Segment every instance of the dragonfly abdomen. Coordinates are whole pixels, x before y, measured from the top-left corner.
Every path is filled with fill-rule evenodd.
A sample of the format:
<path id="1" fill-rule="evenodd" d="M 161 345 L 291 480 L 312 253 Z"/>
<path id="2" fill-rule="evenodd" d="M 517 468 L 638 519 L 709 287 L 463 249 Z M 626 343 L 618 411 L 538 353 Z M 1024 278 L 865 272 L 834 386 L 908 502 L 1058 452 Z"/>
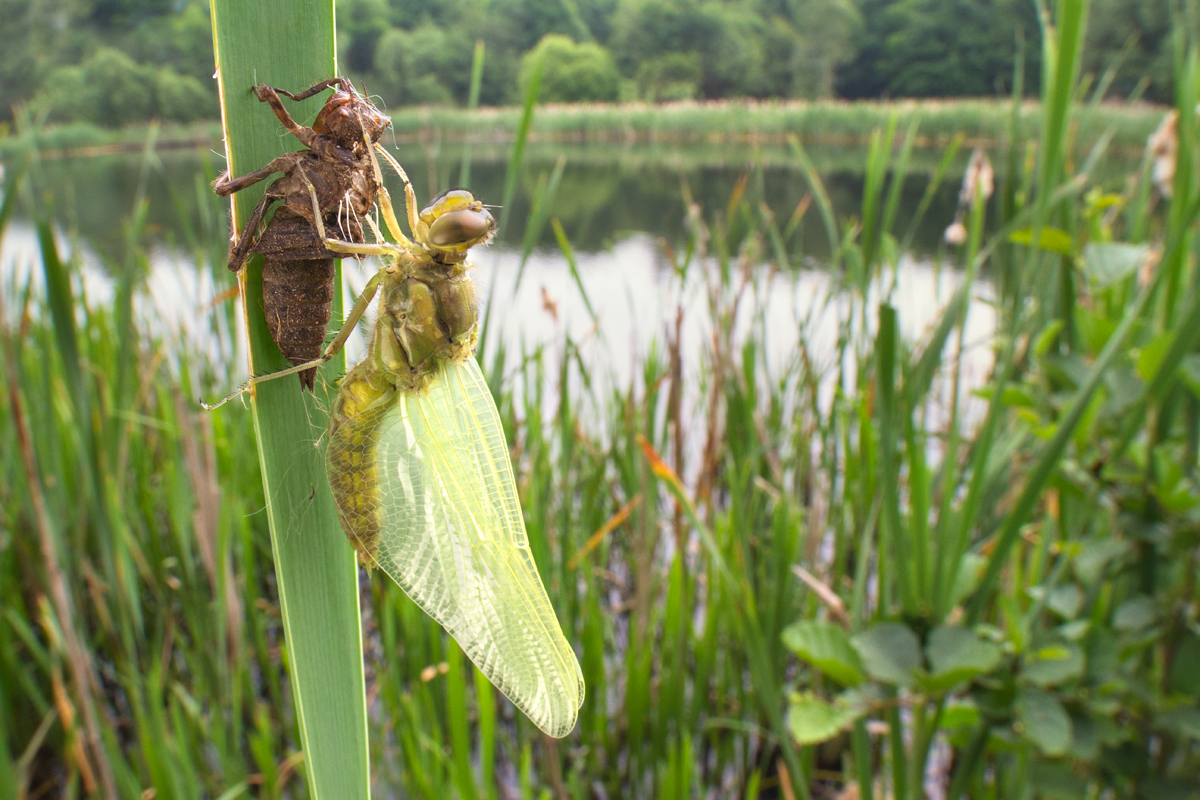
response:
<path id="1" fill-rule="evenodd" d="M 335 274 L 333 259 L 296 260 L 288 261 L 265 259 L 263 267 L 263 294 L 264 312 L 272 338 L 284 356 L 293 364 L 301 364 L 315 360 L 321 356 L 327 325 L 331 316 Z M 309 390 L 313 390 L 316 371 L 314 367 L 300 373 L 301 383 Z"/>
<path id="2" fill-rule="evenodd" d="M 377 372 L 368 366 L 370 358 L 354 368 L 343 378 L 331 412 L 327 456 L 327 471 L 342 526 L 352 546 L 358 551 L 360 563 L 368 567 L 375 567 L 380 527 L 378 512 L 380 497 L 375 454 L 376 432 L 390 406 L 389 400 L 396 393 L 378 386 Z"/>
<path id="3" fill-rule="evenodd" d="M 381 315 L 376 327 L 370 355 L 343 377 L 330 420 L 327 466 L 332 489 L 344 530 L 366 566 L 375 566 L 379 534 L 379 482 L 375 444 L 381 420 L 400 395 L 425 394 L 443 362 L 458 363 L 470 358 L 475 346 L 477 314 L 474 295 L 469 280 L 451 266 L 451 275 L 425 273 L 420 276 L 395 274 L 386 275 L 381 288 Z"/>

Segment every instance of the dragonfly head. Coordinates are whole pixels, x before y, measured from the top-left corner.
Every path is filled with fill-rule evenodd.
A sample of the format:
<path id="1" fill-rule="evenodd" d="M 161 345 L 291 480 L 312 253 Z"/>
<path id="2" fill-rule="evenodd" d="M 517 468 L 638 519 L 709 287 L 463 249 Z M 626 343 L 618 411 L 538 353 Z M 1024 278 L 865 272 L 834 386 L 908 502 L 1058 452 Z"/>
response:
<path id="1" fill-rule="evenodd" d="M 495 233 L 496 223 L 489 211 L 468 191 L 456 188 L 437 197 L 421 212 L 416 233 L 418 239 L 431 249 L 444 254 L 462 254 L 475 245 L 488 243 Z"/>
<path id="2" fill-rule="evenodd" d="M 312 126 L 315 133 L 327 135 L 340 147 L 347 150 L 358 151 L 363 147 L 364 135 L 372 142 L 377 142 L 391 122 L 390 118 L 382 113 L 365 97 L 357 93 L 348 81 L 341 87 L 336 89 L 319 113 Z"/>

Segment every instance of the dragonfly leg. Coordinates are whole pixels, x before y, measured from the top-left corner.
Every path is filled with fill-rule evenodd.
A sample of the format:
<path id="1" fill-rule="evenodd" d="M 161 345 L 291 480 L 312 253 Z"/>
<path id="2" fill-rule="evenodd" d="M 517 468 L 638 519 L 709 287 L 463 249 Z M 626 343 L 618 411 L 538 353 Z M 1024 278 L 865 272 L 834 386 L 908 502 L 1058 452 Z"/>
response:
<path id="1" fill-rule="evenodd" d="M 322 357 L 322 363 L 335 355 L 343 348 L 351 333 L 358 323 L 374 298 L 386 270 L 380 270 L 368 281 L 350 313 L 345 319 L 337 335 L 326 348 Z"/>
<path id="2" fill-rule="evenodd" d="M 296 153 L 289 153 L 275 159 L 265 166 L 235 179 L 226 173 L 217 179 L 213 186 L 214 192 L 221 196 L 227 196 L 261 181 L 275 173 L 287 172 L 298 162 Z"/>
<path id="3" fill-rule="evenodd" d="M 317 230 L 318 235 L 321 240 L 325 240 L 327 238 L 316 189 L 309 179 L 301 164 L 297 162 L 296 169 L 309 194 L 312 206 L 313 219 L 313 223 Z"/>
<path id="4" fill-rule="evenodd" d="M 401 166 L 386 150 L 383 146 L 377 143 L 376 147 L 388 163 L 399 175 L 404 182 L 406 201 L 406 208 L 410 230 L 416 234 L 418 218 L 416 195 L 411 183 L 406 173 Z M 387 201 L 390 207 L 390 196 Z M 393 213 L 393 222 L 396 219 Z"/>
<path id="5" fill-rule="evenodd" d="M 316 190 L 301 166 L 297 163 L 297 170 L 309 193 L 312 204 L 314 224 L 320 237 L 325 243 L 327 249 L 336 252 L 354 255 L 369 255 L 397 257 L 405 251 L 401 247 L 384 241 L 374 244 L 353 242 L 331 238 L 327 235 L 321 215 Z"/>
<path id="6" fill-rule="evenodd" d="M 283 105 L 277 90 L 262 84 L 253 87 L 253 92 L 260 101 L 268 103 L 285 128 L 299 139 L 302 143 L 311 148 L 319 135 L 310 127 L 299 125 L 290 115 Z M 285 92 L 283 93 L 294 99 L 299 99 L 301 95 L 293 96 Z"/>
<path id="7" fill-rule="evenodd" d="M 265 375 L 253 376 L 233 392 L 217 402 L 211 404 L 201 401 L 201 406 L 206 410 L 213 410 L 246 392 L 255 385 L 322 366 L 335 356 L 344 346 L 350 334 L 372 302 L 386 270 L 380 270 L 367 284 L 338 333 L 318 359 Z"/>
<path id="8" fill-rule="evenodd" d="M 410 184 L 407 175 L 381 144 L 377 143 L 372 143 L 364 129 L 364 139 L 371 162 L 376 185 L 379 189 L 376 200 L 377 205 L 381 210 L 385 225 L 392 237 L 410 252 L 419 252 L 419 248 L 404 234 L 397 220 L 390 195 L 383 183 L 382 171 L 375 156 L 376 149 L 394 167 L 404 182 L 407 188 Z"/>
<path id="9" fill-rule="evenodd" d="M 301 92 L 296 94 L 280 89 L 273 89 L 274 92 L 284 95 L 295 101 L 301 101 L 313 96 L 329 88 L 338 87 L 342 92 L 353 93 L 353 88 L 348 78 L 342 77 L 335 77 L 324 80 Z"/>
<path id="10" fill-rule="evenodd" d="M 335 239 L 325 238 L 325 245 L 327 249 L 335 252 L 356 255 L 370 255 L 396 258 L 405 252 L 400 246 L 386 242 L 376 244 L 366 243 L 357 243 Z"/>
<path id="11" fill-rule="evenodd" d="M 262 220 L 271 204 L 283 198 L 268 192 L 254 209 L 238 240 L 231 247 L 228 259 L 228 266 L 231 271 L 236 272 L 242 267 L 251 249 L 259 239 L 259 228 Z"/>

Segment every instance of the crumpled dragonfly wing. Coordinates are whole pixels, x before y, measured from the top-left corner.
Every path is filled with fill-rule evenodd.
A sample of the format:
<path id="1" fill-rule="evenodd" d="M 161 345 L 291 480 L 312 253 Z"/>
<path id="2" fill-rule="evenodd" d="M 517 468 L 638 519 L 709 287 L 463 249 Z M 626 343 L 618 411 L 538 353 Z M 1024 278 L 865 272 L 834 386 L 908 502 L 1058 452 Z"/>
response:
<path id="1" fill-rule="evenodd" d="M 543 731 L 558 738 L 572 731 L 584 694 L 583 678 L 575 655 L 562 632 L 531 555 L 503 430 L 492 396 L 473 357 L 461 363 L 442 365 L 427 394 L 398 394 L 375 431 L 374 452 L 378 489 L 376 561 L 409 596 L 452 635 L 479 669 Z"/>

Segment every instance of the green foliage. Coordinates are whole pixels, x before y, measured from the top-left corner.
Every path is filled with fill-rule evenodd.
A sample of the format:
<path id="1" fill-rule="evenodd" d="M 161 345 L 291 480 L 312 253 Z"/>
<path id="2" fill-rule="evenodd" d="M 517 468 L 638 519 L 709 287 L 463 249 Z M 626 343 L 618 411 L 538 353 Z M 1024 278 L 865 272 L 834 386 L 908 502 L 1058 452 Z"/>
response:
<path id="1" fill-rule="evenodd" d="M 607 388 L 609 342 L 594 361 L 583 342 L 519 353 L 487 348 L 486 366 L 516 459 L 531 548 L 590 687 L 577 732 L 552 748 L 463 663 L 452 642 L 391 583 L 371 581 L 366 642 L 371 673 L 374 782 L 399 797 L 493 796 L 514 782 L 523 796 L 685 797 L 737 788 L 753 798 L 777 774 L 798 798 L 840 792 L 918 800 L 929 776 L 947 798 L 1191 798 L 1200 766 L 1196 552 L 1200 545 L 1200 298 L 1191 290 L 1200 258 L 1194 234 L 1200 205 L 1194 120 L 1200 52 L 1180 53 L 1176 84 L 1182 142 L 1172 197 L 1156 195 L 1147 168 L 1102 184 L 1088 151 L 1098 131 L 1132 118 L 1077 106 L 1083 80 L 1073 69 L 1085 3 L 1063 0 L 1055 36 L 1046 45 L 1045 113 L 1008 109 L 1015 170 L 997 172 L 996 194 L 960 210 L 967 240 L 940 249 L 941 278 L 959 286 L 933 329 L 910 337 L 892 291 L 916 224 L 954 175 L 960 136 L 931 158 L 910 147 L 919 136 L 982 130 L 995 105 L 921 105 L 922 121 L 874 107 L 861 208 L 851 216 L 835 211 L 821 163 L 795 140 L 788 157 L 804 174 L 802 211 L 776 206 L 753 173 L 725 200 L 692 216 L 692 238 L 662 255 L 674 290 L 698 286 L 709 302 L 697 323 L 713 333 L 692 361 L 673 339 L 644 355 L 626 389 Z M 49 224 L 42 227 L 46 299 L 34 292 L 25 314 L 23 286 L 0 295 L 0 665 L 0 795 L 33 782 L 61 795 L 86 784 L 79 754 L 110 766 L 118 797 L 297 796 L 297 729 L 269 542 L 249 414 L 237 407 L 201 418 L 186 398 L 214 393 L 199 353 L 168 359 L 116 311 L 75 300 Z M 784 269 L 819 251 L 798 235 L 799 218 L 813 204 L 837 285 L 835 353 L 812 359 L 809 322 L 779 329 L 753 301 L 778 289 L 762 264 Z M 614 118 L 653 132 L 662 113 L 604 110 L 549 118 L 547 130 L 570 133 Z M 194 245 L 221 274 L 228 231 L 215 204 Z M 579 186 L 557 166 L 539 187 L 535 207 L 585 214 L 555 199 Z M 805 124 L 843 131 L 868 111 L 819 105 Z M 93 659 L 95 680 L 76 683 L 65 634 L 76 631 Z M 672 116 L 672 130 L 700 137 L 713 123 L 702 107 Z M 119 264 L 143 264 L 146 254 L 135 208 Z M 915 163 L 928 178 L 911 227 L 901 222 Z M 967 325 L 984 293 L 996 335 L 975 343 Z M 793 336 L 794 358 L 768 364 L 764 336 Z M 7 170 L 0 231 L 19 196 L 20 174 Z M 809 131 L 784 108 L 750 122 Z M 966 354 L 983 350 L 990 366 L 968 385 Z M 22 458 L 20 420 L 35 446 L 32 466 Z M 547 220 L 576 273 L 563 225 Z M 72 590 L 63 604 L 53 600 L 56 575 Z M 606 176 L 596 192 L 619 194 L 622 183 Z M 82 687 L 96 687 L 90 724 Z M 78 713 L 60 720 L 64 697 Z"/>
<path id="2" fill-rule="evenodd" d="M 862 659 L 843 629 L 834 625 L 813 620 L 803 620 L 785 629 L 782 635 L 784 643 L 801 658 L 842 685 L 851 687 L 856 686 L 864 680 Z"/>
<path id="3" fill-rule="evenodd" d="M 446 82 L 461 63 L 461 53 L 456 53 L 449 45 L 449 37 L 440 29 L 429 23 L 411 31 L 393 28 L 383 34 L 374 53 L 374 71 L 378 78 L 378 91 L 401 103 L 412 104 L 449 104 L 452 99 L 450 85 Z"/>
<path id="4" fill-rule="evenodd" d="M 606 65 L 601 87 L 588 77 L 584 97 L 657 101 L 746 97 L 777 98 L 964 97 L 1008 92 L 1018 40 L 1024 41 L 1026 92 L 1036 88 L 1041 56 L 1036 4 L 1027 0 L 506 0 L 471 4 L 451 0 L 338 0 L 338 49 L 341 68 L 380 94 L 391 109 L 404 105 L 467 105 L 474 43 L 483 41 L 488 55 L 480 96 L 482 106 L 520 103 L 520 64 L 548 34 L 606 48 L 619 69 L 625 92 L 610 95 Z M 36 100 L 41 109 L 52 100 L 57 120 L 142 120 L 155 117 L 182 121 L 216 117 L 208 2 L 80 0 L 63 6 L 32 0 L 0 0 L 0 14 L 6 21 L 6 47 L 0 54 L 0 120 L 9 115 L 12 104 Z M 1104 85 L 1107 94 L 1143 93 L 1159 101 L 1173 98 L 1170 0 L 1096 0 L 1092 4 L 1083 69 L 1096 82 L 1113 67 Z M 142 79 L 148 85 L 167 85 L 118 116 L 66 111 L 66 86 L 78 87 L 82 73 L 61 71 L 69 66 L 85 69 L 102 48 L 116 48 L 143 69 L 170 70 L 182 78 Z M 93 109 L 99 101 L 84 89 L 80 106 Z M 563 97 L 582 91 L 573 85 Z"/>
<path id="5" fill-rule="evenodd" d="M 519 53 L 526 53 L 538 46 L 551 34 L 556 34 L 581 43 L 593 38 L 575 0 L 493 0 L 489 8 L 489 16 L 495 19 L 503 19 L 508 22 L 511 38 L 508 43 Z"/>
<path id="6" fill-rule="evenodd" d="M 631 77 L 637 75 L 641 65 L 672 53 L 698 58 L 700 65 L 700 90 L 705 98 L 737 96 L 762 96 L 766 93 L 764 36 L 766 25 L 762 17 L 748 5 L 684 0 L 648 0 L 621 17 L 614 35 L 613 45 L 623 72 Z"/>
<path id="7" fill-rule="evenodd" d="M 185 122 L 208 116 L 213 97 L 203 84 L 191 76 L 180 75 L 170 68 L 140 64 L 117 48 L 101 47 L 78 66 L 60 67 L 50 74 L 43 90 L 33 101 L 34 108 L 49 113 L 51 119 L 57 121 L 85 121 L 102 125 L 121 126 L 158 116 Z"/>
<path id="8" fill-rule="evenodd" d="M 965 283 L 929 340 L 911 345 L 898 337 L 899 309 L 881 303 L 874 347 L 860 350 L 859 385 L 875 388 L 873 408 L 850 402 L 841 440 L 859 488 L 846 492 L 858 509 L 846 545 L 846 560 L 878 556 L 876 598 L 848 588 L 823 603 L 842 612 L 868 681 L 843 691 L 832 686 L 792 700 L 790 718 L 797 741 L 829 740 L 854 724 L 847 751 L 862 795 L 873 788 L 875 756 L 864 724 L 832 710 L 851 707 L 888 726 L 884 774 L 894 797 L 920 797 L 932 740 L 943 734 L 955 750 L 947 797 L 1077 797 L 1103 790 L 1124 798 L 1195 792 L 1196 754 L 1186 721 L 1199 699 L 1177 665 L 1178 652 L 1195 652 L 1193 624 L 1179 599 L 1195 597 L 1194 567 L 1172 562 L 1198 544 L 1193 528 L 1200 500 L 1196 479 L 1200 408 L 1187 365 L 1200 337 L 1200 301 L 1173 304 L 1172 280 L 1195 269 L 1197 254 L 1189 229 L 1200 212 L 1200 195 L 1191 172 L 1177 184 L 1163 214 L 1146 216 L 1150 171 L 1132 174 L 1121 194 L 1105 194 L 1080 164 L 1072 132 L 1082 80 L 1075 66 L 1089 4 L 1064 0 L 1047 32 L 1037 187 L 1020 193 L 1012 176 L 1008 196 L 958 211 L 970 229 L 958 253 Z M 995 361 L 976 424 L 962 426 L 958 355 L 950 355 L 949 421 L 943 436 L 928 428 L 929 366 L 943 358 L 972 280 L 985 262 L 1000 273 Z M 871 142 L 861 223 L 849 232 L 830 219 L 830 236 L 864 297 L 872 281 L 887 281 L 898 251 L 885 234 L 877 247 L 872 232 L 887 229 L 884 173 L 907 152 L 895 146 L 895 122 Z M 832 645 L 801 644 L 796 632 L 817 629 L 805 619 L 782 637 L 804 663 L 830 677 L 849 666 Z M 1184 118 L 1195 119 L 1197 46 L 1190 42 L 1177 98 Z M 1179 162 L 1194 165 L 1197 144 L 1183 134 Z M 1019 142 L 1020 96 L 1014 97 L 1012 142 Z M 984 238 L 983 214 L 995 215 L 990 242 Z M 937 436 L 937 464 L 928 463 Z"/>
<path id="9" fill-rule="evenodd" d="M 542 102 L 611 102 L 617 99 L 620 77 L 611 55 L 600 45 L 593 43 L 577 44 L 564 35 L 548 34 L 538 45 L 523 57 L 520 75 L 521 92 L 526 92 L 536 66 L 541 61 L 541 80 L 538 98 Z"/>
<path id="10" fill-rule="evenodd" d="M 392 13 L 387 0 L 339 0 L 336 5 L 337 21 L 337 40 L 339 59 L 349 71 L 360 73 L 372 70 L 377 55 L 376 48 L 389 29 Z M 378 73 L 383 79 L 388 80 L 386 73 Z"/>
<path id="11" fill-rule="evenodd" d="M 646 60 L 639 66 L 636 78 L 639 95 L 642 99 L 652 102 L 672 101 L 694 99 L 700 96 L 700 88 L 702 80 L 701 58 L 698 52 L 679 53 L 670 52 Z"/>
<path id="12" fill-rule="evenodd" d="M 1161 102 L 1172 102 L 1174 87 L 1174 70 L 1172 49 L 1172 14 L 1170 0 L 1093 0 L 1089 13 L 1089 22 L 1082 69 L 1099 77 L 1111 68 L 1117 68 L 1109 93 L 1119 97 L 1127 97 L 1144 85 L 1148 97 Z"/>
<path id="13" fill-rule="evenodd" d="M 1018 35 L 1026 39 L 1026 87 L 1037 87 L 1038 24 L 1034 4 L 1025 0 L 859 0 L 859 7 L 866 24 L 857 40 L 857 56 L 838 74 L 837 91 L 848 99 L 886 95 L 897 97 L 955 97 L 1003 94 L 1011 87 Z"/>
<path id="14" fill-rule="evenodd" d="M 6 1 L 0 11 L 6 21 L 6 46 L 0 54 L 0 120 L 10 114 L 12 105 L 25 101 L 55 121 L 85 121 L 115 127 L 158 117 L 184 122 L 216 118 L 217 112 L 208 3 L 197 0 L 178 6 L 172 3 L 78 3 L 59 9 L 52 3 Z"/>

